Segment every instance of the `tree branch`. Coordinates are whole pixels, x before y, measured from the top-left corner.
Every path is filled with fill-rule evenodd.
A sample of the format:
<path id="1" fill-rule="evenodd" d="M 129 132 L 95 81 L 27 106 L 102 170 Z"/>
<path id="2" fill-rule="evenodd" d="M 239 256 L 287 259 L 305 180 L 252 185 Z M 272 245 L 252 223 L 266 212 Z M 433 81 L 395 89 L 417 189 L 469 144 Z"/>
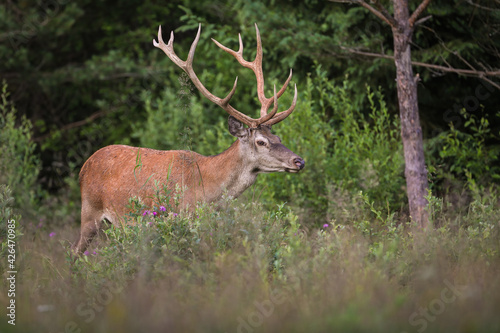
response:
<path id="1" fill-rule="evenodd" d="M 422 2 L 413 13 L 409 19 L 409 25 L 412 29 L 416 21 L 421 14 L 429 4 L 431 0 L 423 0 Z"/>
<path id="2" fill-rule="evenodd" d="M 415 26 L 419 25 L 432 18 L 432 15 L 429 15 L 427 16 L 417 20 L 414 24 L 414 26 Z"/>
<path id="3" fill-rule="evenodd" d="M 377 0 L 371 0 L 376 6 L 383 17 L 389 21 L 388 23 L 392 28 L 398 27 L 398 23 L 394 18 L 382 4 Z M 363 1 L 364 0 L 360 0 L 368 6 L 370 6 Z M 367 8 L 369 8 L 364 6 L 366 5 L 361 4 L 363 7 Z"/>
<path id="4" fill-rule="evenodd" d="M 444 72 L 454 73 L 460 75 L 472 77 L 477 77 L 482 79 L 486 81 L 500 90 L 500 85 L 499 85 L 487 78 L 488 77 L 500 77 L 500 70 L 496 71 L 480 71 L 473 68 L 471 69 L 459 69 L 449 66 L 444 66 L 414 61 L 412 61 L 412 65 L 420 67 L 428 68 Z M 362 51 L 354 49 L 340 46 L 342 49 L 347 51 L 351 53 L 369 57 L 380 58 L 394 60 L 394 56 L 383 54 Z"/>
<path id="5" fill-rule="evenodd" d="M 491 85 L 498 89 L 499 91 L 500 89 L 500 85 L 496 83 L 488 78 L 484 76 L 481 76 L 483 77 L 479 77 L 483 80 L 487 82 Z"/>
<path id="6" fill-rule="evenodd" d="M 372 13 L 380 19 L 385 22 L 393 28 L 399 27 L 397 22 L 389 13 L 378 1 L 374 1 L 374 2 L 380 10 L 380 11 L 370 5 L 363 0 L 328 0 L 332 2 L 343 3 L 348 3 L 360 5 L 372 12 Z"/>
<path id="7" fill-rule="evenodd" d="M 86 118 L 82 120 L 67 124 L 57 130 L 61 132 L 67 131 L 74 128 L 86 125 L 87 124 L 98 118 L 103 116 L 113 110 L 102 110 L 92 114 Z M 38 137 L 34 138 L 33 141 L 38 142 L 40 142 L 46 139 L 54 134 L 53 131 Z"/>
<path id="8" fill-rule="evenodd" d="M 471 0 L 465 0 L 465 2 L 471 5 L 484 10 L 493 11 L 499 11 L 500 9 L 496 8 L 489 7 L 480 5 L 481 4 L 475 3 Z M 495 2 L 499 3 L 499 1 L 497 1 Z"/>

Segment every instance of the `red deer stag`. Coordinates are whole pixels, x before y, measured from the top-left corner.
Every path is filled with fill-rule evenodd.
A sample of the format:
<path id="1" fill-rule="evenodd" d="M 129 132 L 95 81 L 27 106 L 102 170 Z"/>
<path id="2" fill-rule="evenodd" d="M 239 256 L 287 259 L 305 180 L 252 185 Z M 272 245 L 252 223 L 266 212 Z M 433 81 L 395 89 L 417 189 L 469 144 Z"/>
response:
<path id="1" fill-rule="evenodd" d="M 192 44 L 186 61 L 181 60 L 175 53 L 173 47 L 174 36 L 172 31 L 168 44 L 163 43 L 161 25 L 158 32 L 158 42 L 153 40 L 154 46 L 160 49 L 178 66 L 186 72 L 197 89 L 207 98 L 228 112 L 229 116 L 228 122 L 229 132 L 238 139 L 226 150 L 218 155 L 206 157 L 191 151 L 174 150 L 164 151 L 120 145 L 113 145 L 102 148 L 92 155 L 83 166 L 79 174 L 82 202 L 80 239 L 73 247 L 74 253 L 81 254 L 101 227 L 104 220 L 116 225 L 120 224 L 120 217 L 127 213 L 128 198 L 135 196 L 141 198 L 146 205 L 152 204 L 155 191 L 155 184 L 167 184 L 169 189 L 175 188 L 175 183 L 185 189 L 181 208 L 193 208 L 198 201 L 211 202 L 219 200 L 225 192 L 234 197 L 238 196 L 254 183 L 259 173 L 282 172 L 298 172 L 304 168 L 305 161 L 282 144 L 279 137 L 271 133 L 271 126 L 283 120 L 293 112 L 297 99 L 297 90 L 296 85 L 292 105 L 288 110 L 277 113 L 278 105 L 277 100 L 284 92 L 292 77 L 292 71 L 283 86 L 277 93 L 274 87 L 274 97 L 266 98 L 264 90 L 264 78 L 262 68 L 262 49 L 259 31 L 256 24 L 257 51 L 255 60 L 250 62 L 243 58 L 243 43 L 239 35 L 239 51 L 234 51 L 213 40 L 221 48 L 235 57 L 242 66 L 253 70 L 256 76 L 258 98 L 261 104 L 260 118 L 254 119 L 236 110 L 229 102 L 235 91 L 237 84 L 237 77 L 231 92 L 224 98 L 220 98 L 210 93 L 200 81 L 193 69 L 193 60 L 201 29 L 200 25 L 195 39 Z M 272 112 L 267 112 L 272 104 Z"/>

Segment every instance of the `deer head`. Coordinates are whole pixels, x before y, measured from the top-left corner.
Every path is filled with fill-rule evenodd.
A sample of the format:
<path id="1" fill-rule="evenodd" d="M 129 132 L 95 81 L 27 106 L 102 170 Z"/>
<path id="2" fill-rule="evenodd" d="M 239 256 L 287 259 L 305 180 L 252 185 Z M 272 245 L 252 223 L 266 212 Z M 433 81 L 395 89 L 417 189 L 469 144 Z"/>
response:
<path id="1" fill-rule="evenodd" d="M 192 44 L 186 61 L 181 60 L 176 54 L 173 47 L 174 41 L 174 35 L 171 31 L 169 42 L 165 44 L 162 37 L 161 25 L 158 31 L 158 42 L 153 39 L 153 45 L 161 50 L 178 66 L 186 72 L 195 86 L 205 97 L 225 110 L 230 115 L 229 122 L 229 129 L 231 134 L 237 137 L 248 146 L 246 151 L 251 155 L 255 155 L 255 160 L 264 163 L 254 168 L 260 172 L 277 172 L 281 171 L 292 172 L 297 172 L 303 169 L 305 165 L 305 161 L 282 145 L 280 139 L 271 133 L 271 126 L 285 119 L 294 111 L 297 100 L 297 87 L 294 85 L 294 96 L 292 104 L 288 110 L 277 113 L 278 105 L 278 98 L 283 95 L 292 77 L 292 71 L 280 90 L 277 93 L 274 85 L 274 96 L 267 98 L 264 91 L 264 76 L 262 68 L 263 55 L 260 34 L 257 24 L 255 24 L 257 45 L 256 58 L 251 62 L 243 59 L 243 41 L 239 33 L 239 50 L 235 51 L 226 47 L 214 39 L 211 40 L 219 47 L 236 58 L 241 65 L 252 70 L 255 74 L 257 82 L 257 94 L 261 105 L 260 116 L 257 120 L 242 113 L 229 104 L 236 90 L 238 78 L 236 77 L 232 90 L 225 98 L 219 98 L 208 91 L 198 78 L 193 69 L 194 54 L 201 34 L 201 23 L 196 36 Z M 238 125 L 237 121 L 248 126 L 247 130 L 242 125 Z M 272 111 L 268 112 L 270 105 L 274 105 Z"/>

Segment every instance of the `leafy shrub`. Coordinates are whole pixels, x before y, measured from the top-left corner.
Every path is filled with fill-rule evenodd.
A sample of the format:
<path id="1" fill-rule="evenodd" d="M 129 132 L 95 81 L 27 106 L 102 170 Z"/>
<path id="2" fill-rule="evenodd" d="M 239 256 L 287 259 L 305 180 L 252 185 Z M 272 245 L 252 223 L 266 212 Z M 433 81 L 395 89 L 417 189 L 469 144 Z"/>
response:
<path id="1" fill-rule="evenodd" d="M 21 234 L 19 222 L 21 217 L 20 215 L 16 215 L 12 208 L 14 202 L 14 198 L 12 196 L 12 192 L 8 185 L 0 184 L 0 222 L 1 220 L 0 229 L 0 240 L 1 244 L 0 253 L 0 257 L 7 258 L 8 243 L 8 239 L 9 229 L 14 229 L 14 233 L 16 237 Z M 0 267 L 6 264 L 8 260 L 4 260 L 0 265 Z M 11 228 L 8 228 L 10 224 Z M 9 269 L 3 270 L 5 271 Z"/>
<path id="2" fill-rule="evenodd" d="M 178 149 L 192 150 L 206 154 L 212 154 L 216 149 L 216 141 L 212 131 L 209 129 L 214 126 L 210 122 L 210 111 L 207 111 L 194 94 L 192 85 L 185 76 L 181 75 L 179 80 L 181 83 L 181 90 L 175 91 L 170 88 L 164 89 L 164 94 L 160 97 L 155 97 L 147 91 L 143 92 L 141 97 L 143 101 L 146 113 L 146 119 L 144 123 L 133 125 L 132 137 L 138 139 L 141 146 L 165 150 Z"/>
<path id="3" fill-rule="evenodd" d="M 76 277 L 91 281 L 88 287 L 97 286 L 102 278 L 124 280 L 138 272 L 156 280 L 163 277 L 166 272 L 161 268 L 172 266 L 187 267 L 195 262 L 209 262 L 219 253 L 233 252 L 246 256 L 256 255 L 256 259 L 266 263 L 265 268 L 271 270 L 277 269 L 279 248 L 284 240 L 289 225 L 298 219 L 283 205 L 270 212 L 264 212 L 261 205 L 250 203 L 245 204 L 237 203 L 234 199 L 227 197 L 217 207 L 213 204 L 206 204 L 199 206 L 192 212 L 183 211 L 178 213 L 173 212 L 173 207 L 168 206 L 167 196 L 163 196 L 154 207 L 146 207 L 137 200 L 130 201 L 135 210 L 127 216 L 127 224 L 119 226 L 110 226 L 104 232 L 104 238 L 94 250 L 90 249 L 72 266 Z"/>
<path id="4" fill-rule="evenodd" d="M 12 195 L 14 198 L 14 208 L 21 209 L 26 213 L 31 213 L 28 207 L 34 207 L 39 200 L 41 195 L 41 191 L 37 183 L 37 179 L 40 168 L 40 162 L 35 152 L 36 144 L 32 142 L 31 137 L 32 123 L 24 116 L 17 120 L 15 107 L 8 100 L 9 95 L 7 85 L 4 81 L 2 88 L 0 107 L 0 184 L 7 184 L 12 191 Z"/>
<path id="5" fill-rule="evenodd" d="M 483 187 L 500 183 L 500 146 L 488 143 L 500 139 L 500 132 L 495 133 L 490 126 L 488 119 L 484 116 L 480 118 L 473 114 L 468 113 L 462 110 L 462 116 L 466 119 L 463 130 L 456 128 L 450 122 L 450 129 L 434 138 L 426 145 L 427 158 L 433 187 L 436 192 L 444 193 L 460 189 L 465 185 L 472 194 L 478 194 L 483 192 Z M 500 112 L 495 116 L 500 118 Z"/>

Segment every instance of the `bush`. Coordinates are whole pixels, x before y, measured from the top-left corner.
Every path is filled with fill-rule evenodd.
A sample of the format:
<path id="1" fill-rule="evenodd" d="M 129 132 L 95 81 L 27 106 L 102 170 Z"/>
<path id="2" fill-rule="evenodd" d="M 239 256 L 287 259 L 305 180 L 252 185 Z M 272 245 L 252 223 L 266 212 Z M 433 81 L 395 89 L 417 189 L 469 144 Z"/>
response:
<path id="1" fill-rule="evenodd" d="M 0 257 L 7 258 L 9 246 L 9 233 L 12 233 L 17 237 L 17 236 L 21 235 L 21 231 L 19 223 L 21 216 L 15 214 L 12 208 L 14 201 L 11 190 L 8 186 L 4 184 L 0 184 L 0 222 L 1 220 L 0 229 L 0 243 L 1 241 Z M 7 264 L 7 260 L 3 260 L 0 264 L 0 268 Z M 10 237 L 11 241 L 10 244 L 18 239 Z M 11 269 L 3 269 L 3 271 L 13 270 Z M 14 230 L 14 232 L 11 231 L 9 232 L 10 228 Z"/>
<path id="2" fill-rule="evenodd" d="M 141 96 L 146 112 L 146 118 L 144 123 L 133 125 L 132 137 L 138 140 L 141 146 L 158 149 L 169 150 L 179 149 L 192 150 L 205 154 L 214 154 L 217 149 L 217 141 L 215 137 L 210 112 L 213 110 L 206 110 L 203 104 L 199 102 L 197 98 L 192 91 L 193 88 L 188 78 L 180 75 L 181 89 L 177 92 L 170 88 L 166 88 L 162 96 L 155 97 L 148 91 L 144 91 Z"/>
<path id="3" fill-rule="evenodd" d="M 443 195 L 450 193 L 457 195 L 465 188 L 468 194 L 478 198 L 486 188 L 500 184 L 500 146 L 490 144 L 500 138 L 500 132 L 496 133 L 490 126 L 488 119 L 484 115 L 480 117 L 462 110 L 462 115 L 465 119 L 464 129 L 460 130 L 451 123 L 449 130 L 441 133 L 426 144 L 426 151 L 432 190 Z M 467 202 L 459 201 L 466 206 L 471 201 Z M 496 117 L 500 118 L 500 113 L 496 113 Z"/>
<path id="4" fill-rule="evenodd" d="M 15 208 L 23 211 L 25 216 L 33 213 L 42 195 L 42 192 L 37 182 L 37 178 L 40 170 L 40 162 L 38 157 L 35 152 L 36 148 L 36 144 L 32 142 L 31 137 L 32 123 L 24 116 L 17 120 L 15 107 L 8 100 L 9 95 L 7 85 L 4 81 L 2 88 L 0 107 L 0 184 L 6 184 L 11 188 L 14 199 L 13 204 Z"/>
<path id="5" fill-rule="evenodd" d="M 240 256 L 256 259 L 265 271 L 279 269 L 279 249 L 286 236 L 290 223 L 294 224 L 297 218 L 283 205 L 270 212 L 264 212 L 261 205 L 249 203 L 245 204 L 239 203 L 227 197 L 217 207 L 213 204 L 205 204 L 197 207 L 195 211 L 174 213 L 172 208 L 168 204 L 166 195 L 153 207 L 146 207 L 136 200 L 131 200 L 134 211 L 127 216 L 127 224 L 122 226 L 110 226 L 104 233 L 104 238 L 99 241 L 94 249 L 87 250 L 73 267 L 74 278 L 82 278 L 90 282 L 89 287 L 97 286 L 103 278 L 124 281 L 138 272 L 146 277 L 155 281 L 165 278 L 169 272 L 161 268 L 171 266 L 185 269 L 196 263 L 210 263 L 219 254 L 232 252 Z"/>

